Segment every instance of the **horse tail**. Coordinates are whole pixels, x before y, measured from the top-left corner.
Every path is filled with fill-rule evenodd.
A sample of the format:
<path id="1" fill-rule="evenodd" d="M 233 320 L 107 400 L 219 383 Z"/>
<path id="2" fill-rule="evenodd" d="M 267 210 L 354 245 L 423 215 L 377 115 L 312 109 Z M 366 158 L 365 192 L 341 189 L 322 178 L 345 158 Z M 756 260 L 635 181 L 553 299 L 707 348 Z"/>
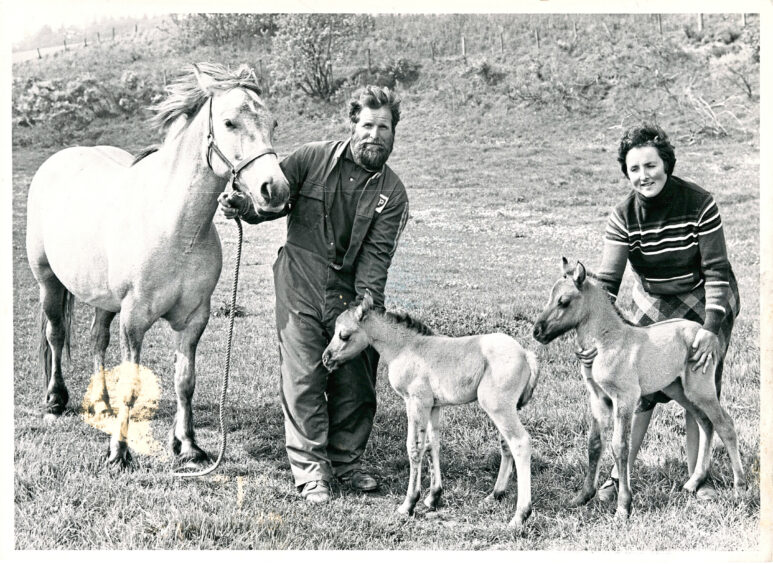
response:
<path id="1" fill-rule="evenodd" d="M 39 363 L 42 369 L 44 390 L 47 389 L 51 377 L 52 363 L 52 352 L 47 337 L 47 326 L 48 320 L 41 303 L 40 310 L 40 332 L 39 355 Z M 70 340 L 72 320 L 75 299 L 72 293 L 65 289 L 63 294 L 61 310 L 65 333 L 64 337 L 64 349 L 66 352 L 68 360 L 71 360 L 70 351 Z"/>
<path id="2" fill-rule="evenodd" d="M 529 378 L 521 394 L 516 407 L 519 409 L 526 405 L 531 398 L 535 388 L 536 388 L 539 378 L 539 367 L 536 356 L 533 351 L 525 351 L 527 362 L 529 366 L 530 372 Z"/>

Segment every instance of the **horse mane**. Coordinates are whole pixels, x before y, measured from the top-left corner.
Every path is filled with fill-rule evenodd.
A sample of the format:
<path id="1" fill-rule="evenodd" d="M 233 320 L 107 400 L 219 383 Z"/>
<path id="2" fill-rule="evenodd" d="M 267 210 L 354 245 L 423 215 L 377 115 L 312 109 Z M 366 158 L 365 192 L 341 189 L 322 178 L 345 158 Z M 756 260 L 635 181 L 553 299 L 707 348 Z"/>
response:
<path id="1" fill-rule="evenodd" d="M 633 322 L 629 320 L 622 310 L 618 307 L 616 303 L 611 301 L 611 298 L 609 302 L 612 307 L 620 319 L 626 324 L 630 326 L 636 326 Z M 586 277 L 587 277 L 593 280 L 597 283 L 596 286 L 599 286 L 600 278 L 594 273 L 586 269 Z M 606 295 L 607 293 L 603 287 L 599 287 Z"/>
<path id="2" fill-rule="evenodd" d="M 392 322 L 403 326 L 414 331 L 415 332 L 422 335 L 434 335 L 434 331 L 424 323 L 411 317 L 408 313 L 396 312 L 390 312 L 386 312 L 386 318 Z"/>
<path id="3" fill-rule="evenodd" d="M 184 115 L 189 118 L 195 115 L 209 98 L 211 93 L 201 88 L 197 79 L 193 65 L 188 72 L 166 87 L 167 97 L 149 108 L 153 113 L 148 122 L 150 126 L 163 133 L 177 118 Z M 228 90 L 239 87 L 248 89 L 262 96 L 262 91 L 257 83 L 254 71 L 245 65 L 239 66 L 236 71 L 231 71 L 223 65 L 210 63 L 198 63 L 196 66 L 201 74 L 207 75 L 214 81 L 212 88 L 219 90 Z"/>
<path id="4" fill-rule="evenodd" d="M 130 166 L 133 166 L 146 157 L 151 154 L 159 150 L 161 145 L 155 144 L 142 149 L 138 155 L 135 156 Z"/>

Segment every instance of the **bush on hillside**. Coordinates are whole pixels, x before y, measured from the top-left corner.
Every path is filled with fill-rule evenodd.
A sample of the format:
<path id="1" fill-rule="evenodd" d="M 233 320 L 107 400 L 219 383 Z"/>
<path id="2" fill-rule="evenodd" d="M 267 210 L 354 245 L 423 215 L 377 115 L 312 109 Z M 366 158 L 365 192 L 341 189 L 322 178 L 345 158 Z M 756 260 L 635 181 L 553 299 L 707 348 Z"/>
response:
<path id="1" fill-rule="evenodd" d="M 183 49 L 189 49 L 202 45 L 222 46 L 246 40 L 270 38 L 276 32 L 275 14 L 249 13 L 236 14 L 226 13 L 193 14 L 182 15 L 174 14 L 170 15 L 170 20 L 176 28 L 176 37 L 179 47 Z"/>
<path id="2" fill-rule="evenodd" d="M 388 61 L 381 66 L 373 67 L 370 70 L 366 69 L 360 69 L 350 75 L 348 79 L 339 83 L 339 87 L 345 84 L 349 84 L 353 86 L 364 86 L 370 84 L 394 89 L 398 86 L 398 82 L 402 87 L 407 87 L 414 83 L 419 77 L 421 65 L 419 63 L 404 58 L 400 58 L 393 61 Z"/>

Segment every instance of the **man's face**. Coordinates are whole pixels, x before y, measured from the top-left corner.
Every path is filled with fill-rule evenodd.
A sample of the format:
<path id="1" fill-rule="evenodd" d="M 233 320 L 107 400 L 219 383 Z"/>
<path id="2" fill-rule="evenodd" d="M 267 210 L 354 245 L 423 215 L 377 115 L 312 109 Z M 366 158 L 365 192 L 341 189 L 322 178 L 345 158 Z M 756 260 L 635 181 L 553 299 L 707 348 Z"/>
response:
<path id="1" fill-rule="evenodd" d="M 391 111 L 388 107 L 383 106 L 377 109 L 365 107 L 361 110 L 358 122 L 352 126 L 352 151 L 356 163 L 370 171 L 378 171 L 386 162 L 392 151 L 394 136 Z"/>

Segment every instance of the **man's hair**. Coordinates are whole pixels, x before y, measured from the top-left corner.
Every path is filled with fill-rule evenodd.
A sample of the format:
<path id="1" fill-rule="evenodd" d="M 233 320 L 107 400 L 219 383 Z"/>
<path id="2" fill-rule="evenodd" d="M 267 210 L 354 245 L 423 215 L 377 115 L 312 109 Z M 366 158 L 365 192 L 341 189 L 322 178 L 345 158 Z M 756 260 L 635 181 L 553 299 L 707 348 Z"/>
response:
<path id="1" fill-rule="evenodd" d="M 388 107 L 391 113 L 392 119 L 392 130 L 394 131 L 400 119 L 400 108 L 401 100 L 392 90 L 387 87 L 381 87 L 373 85 L 368 85 L 355 91 L 349 101 L 349 117 L 352 124 L 358 123 L 361 110 L 365 107 L 375 110 L 384 107 Z"/>
<path id="2" fill-rule="evenodd" d="M 628 177 L 626 162 L 627 153 L 633 148 L 649 146 L 654 147 L 664 164 L 665 172 L 670 177 L 675 167 L 676 160 L 674 149 L 669 140 L 667 135 L 662 128 L 655 124 L 644 123 L 630 128 L 626 131 L 621 139 L 618 150 L 618 155 L 617 159 L 621 167 L 623 174 Z"/>

